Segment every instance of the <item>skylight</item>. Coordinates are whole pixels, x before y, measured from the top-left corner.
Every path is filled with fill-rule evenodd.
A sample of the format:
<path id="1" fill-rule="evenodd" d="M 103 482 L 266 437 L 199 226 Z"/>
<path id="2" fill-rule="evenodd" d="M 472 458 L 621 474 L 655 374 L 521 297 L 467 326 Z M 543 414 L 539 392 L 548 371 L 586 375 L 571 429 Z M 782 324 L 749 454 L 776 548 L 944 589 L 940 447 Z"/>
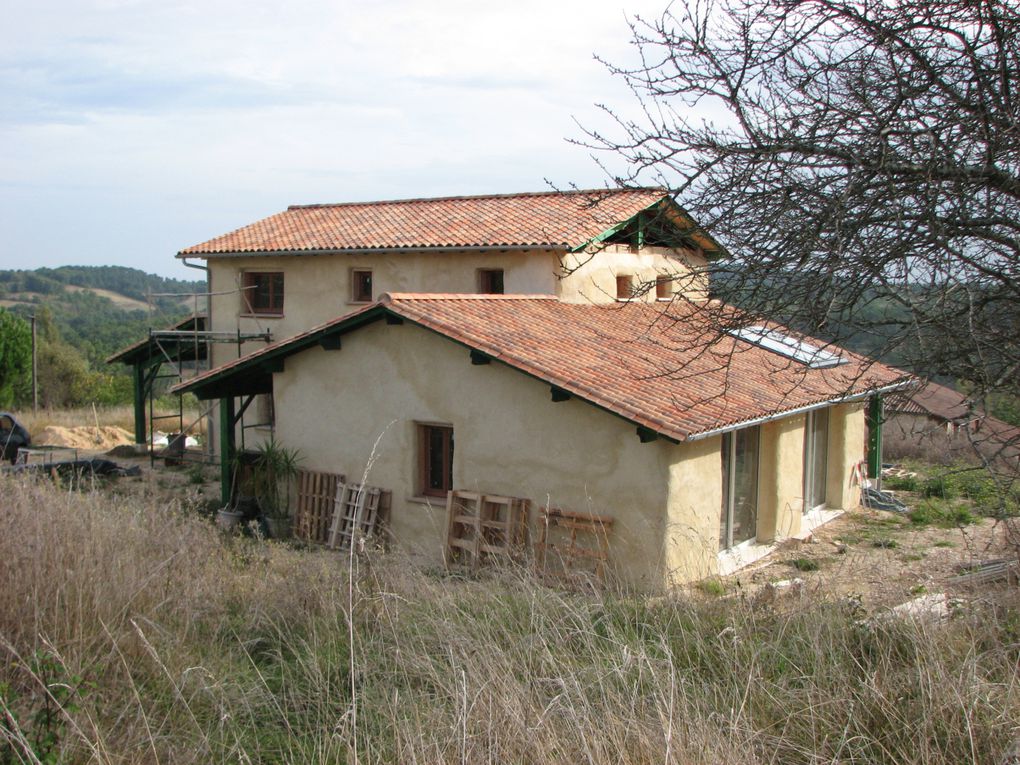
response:
<path id="1" fill-rule="evenodd" d="M 838 355 L 806 342 L 796 339 L 776 330 L 771 330 L 761 326 L 751 326 L 728 331 L 730 335 L 806 365 L 811 368 L 825 368 L 847 363 L 847 360 Z"/>

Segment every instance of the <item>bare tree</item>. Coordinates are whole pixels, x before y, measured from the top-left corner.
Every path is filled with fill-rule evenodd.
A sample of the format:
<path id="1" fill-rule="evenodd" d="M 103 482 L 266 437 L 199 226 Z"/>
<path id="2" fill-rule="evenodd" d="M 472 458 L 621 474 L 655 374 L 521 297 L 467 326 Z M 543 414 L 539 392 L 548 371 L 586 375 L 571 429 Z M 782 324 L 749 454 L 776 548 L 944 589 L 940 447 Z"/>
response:
<path id="1" fill-rule="evenodd" d="M 674 190 L 677 200 L 732 252 L 713 277 L 727 298 L 747 309 L 888 358 L 923 376 L 967 381 L 979 403 L 988 395 L 1020 396 L 1020 11 L 1001 0 L 724 0 L 718 5 L 695 1 L 690 6 L 675 3 L 655 20 L 636 19 L 630 27 L 642 64 L 634 68 L 606 65 L 627 82 L 642 107 L 638 120 L 612 113 L 615 129 L 586 131 L 585 146 L 626 159 L 629 172 L 615 179 L 622 185 L 658 183 Z"/>

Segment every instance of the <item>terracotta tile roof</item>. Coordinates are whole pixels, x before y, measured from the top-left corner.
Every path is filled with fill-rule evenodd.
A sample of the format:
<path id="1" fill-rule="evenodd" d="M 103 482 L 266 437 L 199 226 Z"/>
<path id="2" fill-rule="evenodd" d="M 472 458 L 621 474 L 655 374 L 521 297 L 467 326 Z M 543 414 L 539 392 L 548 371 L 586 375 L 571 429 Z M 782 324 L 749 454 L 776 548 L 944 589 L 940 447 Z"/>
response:
<path id="1" fill-rule="evenodd" d="M 964 422 L 983 415 L 980 409 L 976 409 L 967 396 L 952 389 L 930 381 L 916 389 L 903 391 L 889 398 L 886 408 L 891 411 L 927 415 L 949 422 Z"/>
<path id="2" fill-rule="evenodd" d="M 572 248 L 582 246 L 607 230 L 668 197 L 667 192 L 658 188 L 553 192 L 297 206 L 227 234 L 179 251 L 178 257 L 222 254 L 390 249 L 498 247 L 539 247 Z M 716 244 L 700 231 L 698 241 L 706 249 L 718 249 Z M 681 216 L 683 225 L 695 227 L 681 208 L 672 206 Z"/>
<path id="3" fill-rule="evenodd" d="M 731 426 L 907 381 L 907 374 L 838 349 L 848 363 L 818 370 L 712 329 L 713 320 L 731 309 L 685 304 L 664 305 L 638 302 L 613 305 L 567 304 L 548 296 L 403 294 L 384 295 L 380 302 L 218 368 L 177 387 L 176 391 L 197 390 L 249 379 L 269 357 L 286 355 L 318 343 L 324 336 L 351 331 L 370 320 L 392 314 L 432 330 L 664 436 L 681 441 Z"/>

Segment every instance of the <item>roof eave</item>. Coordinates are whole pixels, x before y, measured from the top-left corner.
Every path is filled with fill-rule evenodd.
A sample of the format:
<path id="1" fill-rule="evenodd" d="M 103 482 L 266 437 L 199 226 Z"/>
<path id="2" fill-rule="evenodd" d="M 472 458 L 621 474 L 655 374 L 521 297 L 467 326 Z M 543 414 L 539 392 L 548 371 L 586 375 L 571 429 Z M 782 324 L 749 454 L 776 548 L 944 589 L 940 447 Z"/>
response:
<path id="1" fill-rule="evenodd" d="M 525 244 L 472 245 L 452 245 L 436 246 L 420 245 L 378 248 L 351 248 L 234 250 L 226 251 L 194 252 L 187 250 L 179 251 L 175 257 L 179 259 L 192 258 L 204 259 L 217 258 L 259 257 L 266 256 L 292 257 L 306 255 L 314 256 L 347 254 L 358 255 L 376 255 L 426 251 L 443 253 L 468 251 L 477 252 L 529 251 L 536 250 L 555 252 L 567 251 L 570 247 L 565 243 L 531 243 Z"/>

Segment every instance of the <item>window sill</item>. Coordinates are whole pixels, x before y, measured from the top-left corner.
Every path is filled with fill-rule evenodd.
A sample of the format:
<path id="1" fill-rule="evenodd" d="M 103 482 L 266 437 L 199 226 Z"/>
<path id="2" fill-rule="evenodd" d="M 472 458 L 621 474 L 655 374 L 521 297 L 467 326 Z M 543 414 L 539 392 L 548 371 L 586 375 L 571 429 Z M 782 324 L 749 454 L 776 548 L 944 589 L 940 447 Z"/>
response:
<path id="1" fill-rule="evenodd" d="M 446 497 L 432 496 L 426 496 L 418 495 L 418 496 L 405 497 L 405 501 L 409 503 L 429 506 L 436 509 L 445 510 L 446 506 Z"/>
<path id="2" fill-rule="evenodd" d="M 246 312 L 238 314 L 239 318 L 277 319 L 285 318 L 283 313 L 254 313 Z"/>
<path id="3" fill-rule="evenodd" d="M 375 301 L 371 300 L 363 301 L 353 300 L 346 301 L 346 305 L 357 305 L 361 306 L 365 305 L 369 305 Z"/>
<path id="4" fill-rule="evenodd" d="M 757 539 L 752 539 L 729 548 L 718 553 L 718 576 L 724 576 L 729 575 L 766 556 L 778 548 L 775 543 L 759 543 Z"/>
<path id="5" fill-rule="evenodd" d="M 675 296 L 671 296 L 667 297 L 658 297 L 656 298 L 656 302 L 672 302 Z"/>

